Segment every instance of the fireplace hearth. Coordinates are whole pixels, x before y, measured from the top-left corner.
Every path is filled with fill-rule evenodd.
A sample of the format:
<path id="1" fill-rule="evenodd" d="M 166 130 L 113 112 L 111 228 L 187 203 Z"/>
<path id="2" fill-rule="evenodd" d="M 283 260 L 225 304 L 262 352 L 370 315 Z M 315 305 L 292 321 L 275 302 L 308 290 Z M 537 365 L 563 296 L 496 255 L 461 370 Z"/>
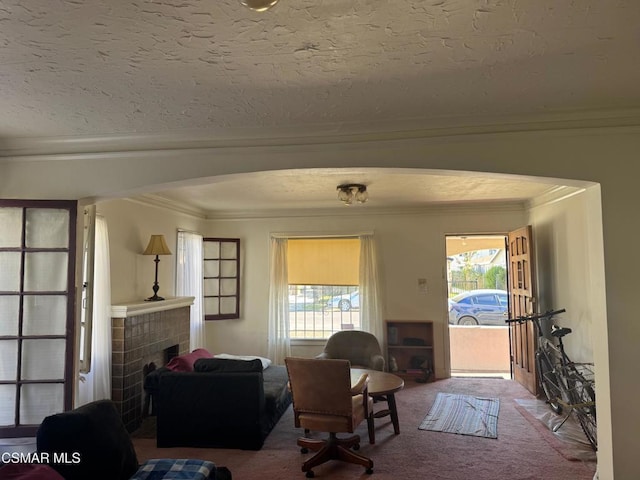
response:
<path id="1" fill-rule="evenodd" d="M 131 304 L 112 307 L 112 399 L 118 408 L 128 431 L 132 432 L 140 426 L 143 416 L 144 393 L 143 389 L 144 371 L 148 370 L 152 363 L 158 367 L 164 365 L 174 356 L 189 353 L 190 319 L 190 307 L 194 297 L 180 297 L 153 303 L 152 307 L 147 304 Z"/>

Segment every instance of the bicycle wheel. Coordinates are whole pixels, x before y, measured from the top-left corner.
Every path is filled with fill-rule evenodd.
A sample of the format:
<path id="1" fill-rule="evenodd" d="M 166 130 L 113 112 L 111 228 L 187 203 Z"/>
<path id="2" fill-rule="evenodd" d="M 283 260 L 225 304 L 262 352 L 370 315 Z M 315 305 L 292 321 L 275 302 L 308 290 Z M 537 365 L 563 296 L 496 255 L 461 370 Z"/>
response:
<path id="1" fill-rule="evenodd" d="M 548 352 L 542 348 L 536 352 L 536 363 L 538 375 L 541 385 L 546 397 L 546 400 L 552 410 L 557 414 L 561 414 L 563 409 L 562 405 L 558 400 L 563 398 L 563 390 L 561 387 L 561 383 L 549 357 L 549 352 Z"/>
<path id="2" fill-rule="evenodd" d="M 583 431 L 593 449 L 597 451 L 597 423 L 594 385 L 592 381 L 588 380 L 572 365 L 568 367 L 567 378 L 567 382 L 570 387 L 568 391 L 572 408 L 576 415 Z"/>

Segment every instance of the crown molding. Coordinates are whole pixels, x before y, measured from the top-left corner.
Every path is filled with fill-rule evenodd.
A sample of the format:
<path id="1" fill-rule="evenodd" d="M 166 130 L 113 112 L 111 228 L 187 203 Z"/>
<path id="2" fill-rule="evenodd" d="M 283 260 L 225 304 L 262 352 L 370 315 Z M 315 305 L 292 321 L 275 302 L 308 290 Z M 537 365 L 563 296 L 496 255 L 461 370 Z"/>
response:
<path id="1" fill-rule="evenodd" d="M 525 210 L 525 202 L 466 202 L 462 203 L 443 203 L 425 206 L 415 207 L 383 208 L 379 207 L 371 208 L 366 206 L 342 207 L 327 209 L 301 209 L 250 211 L 227 211 L 209 212 L 206 220 L 219 221 L 236 221 L 283 218 L 335 217 L 390 216 L 410 215 L 417 216 L 432 216 L 458 214 L 497 213 L 520 211 Z"/>
<path id="2" fill-rule="evenodd" d="M 408 119 L 403 121 L 329 124 L 284 127 L 262 128 L 215 129 L 138 134 L 50 137 L 4 137 L 0 150 L 0 162 L 36 160 L 61 160 L 82 155 L 98 158 L 122 157 L 123 153 L 159 151 L 177 151 L 225 148 L 286 146 L 438 138 L 461 136 L 547 132 L 554 133 L 572 131 L 593 133 L 599 129 L 607 131 L 613 128 L 622 131 L 637 132 L 640 128 L 640 108 L 555 113 L 551 114 L 490 117 L 459 117 L 427 119 Z"/>
<path id="3" fill-rule="evenodd" d="M 407 207 L 389 208 L 358 205 L 346 207 L 342 205 L 336 208 L 300 209 L 233 210 L 219 211 L 205 211 L 180 202 L 173 201 L 154 194 L 147 194 L 124 199 L 129 201 L 143 205 L 167 210 L 204 220 L 219 221 L 238 221 L 283 218 L 336 217 L 362 216 L 409 215 L 425 215 L 434 216 L 439 215 L 462 214 L 493 213 L 523 211 L 526 207 L 526 202 L 522 201 L 488 202 L 461 202 L 441 203 L 416 207 Z"/>
<path id="4" fill-rule="evenodd" d="M 196 207 L 180 202 L 173 201 L 158 195 L 152 194 L 145 194 L 137 196 L 126 198 L 124 200 L 143 205 L 168 210 L 200 219 L 206 219 L 208 213 Z"/>
<path id="5" fill-rule="evenodd" d="M 558 186 L 548 190 L 548 191 L 526 202 L 526 207 L 529 209 L 533 209 L 552 204 L 569 198 L 585 191 L 585 188 L 566 186 Z"/>

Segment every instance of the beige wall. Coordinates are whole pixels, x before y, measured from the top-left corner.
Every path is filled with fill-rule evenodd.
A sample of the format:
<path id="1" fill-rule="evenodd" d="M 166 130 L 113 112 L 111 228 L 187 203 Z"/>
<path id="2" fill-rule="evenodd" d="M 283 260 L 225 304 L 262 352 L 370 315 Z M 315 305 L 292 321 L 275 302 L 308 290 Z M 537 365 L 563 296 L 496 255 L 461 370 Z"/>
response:
<path id="1" fill-rule="evenodd" d="M 637 214 L 637 180 L 640 175 L 640 127 L 578 128 L 553 129 L 550 123 L 549 130 L 516 131 L 517 125 L 505 133 L 477 134 L 471 131 L 448 137 L 433 131 L 418 139 L 419 132 L 413 132 L 411 138 L 379 141 L 374 134 L 352 143 L 348 137 L 328 139 L 315 143 L 282 139 L 277 146 L 263 146 L 249 142 L 244 146 L 181 150 L 177 156 L 175 149 L 48 157 L 43 156 L 6 158 L 0 163 L 1 173 L 0 198 L 84 199 L 132 195 L 169 185 L 189 184 L 220 175 L 288 168 L 364 168 L 369 167 L 412 168 L 462 174 L 466 171 L 566 179 L 559 183 L 583 186 L 588 182 L 599 184 L 600 188 L 589 192 L 590 219 L 587 223 L 590 291 L 601 298 L 596 301 L 592 334 L 594 361 L 598 365 L 597 382 L 599 437 L 598 468 L 601 480 L 640 478 L 640 465 L 637 461 L 636 437 L 640 427 L 640 412 L 629 399 L 640 398 L 640 382 L 633 382 L 640 359 L 640 322 L 635 321 L 640 257 L 629 253 L 629 240 L 640 236 L 640 218 Z"/>
<path id="2" fill-rule="evenodd" d="M 499 372 L 506 373 L 510 372 L 510 352 L 508 327 L 490 326 L 464 326 L 450 325 L 449 330 L 450 344 L 451 372 L 473 372 L 477 373 L 488 372 L 494 373 Z"/>
<path id="3" fill-rule="evenodd" d="M 97 206 L 97 214 L 103 216 L 107 222 L 109 233 L 111 272 L 112 304 L 118 304 L 142 300 L 153 295 L 153 286 L 155 275 L 155 256 L 142 255 L 152 234 L 164 234 L 166 242 L 173 255 L 159 257 L 158 271 L 159 295 L 164 297 L 175 296 L 176 246 L 178 229 L 198 231 L 202 221 L 196 218 L 164 209 L 126 200 L 101 201 Z"/>
<path id="4" fill-rule="evenodd" d="M 534 230 L 534 245 L 537 268 L 539 311 L 564 308 L 568 311 L 555 319 L 555 323 L 572 328 L 573 332 L 565 338 L 565 347 L 573 361 L 592 362 L 594 358 L 592 331 L 592 325 L 597 322 L 597 315 L 602 315 L 602 296 L 591 285 L 591 262 L 597 261 L 590 253 L 591 244 L 589 226 L 593 213 L 588 203 L 589 192 L 583 192 L 564 200 L 532 208 L 529 220 Z"/>
<path id="5" fill-rule="evenodd" d="M 610 313 L 621 308 L 616 304 L 607 315 L 607 305 L 612 301 L 620 301 L 622 292 L 611 291 L 612 287 L 628 289 L 629 285 L 613 287 L 619 278 L 628 275 L 633 269 L 634 258 L 628 253 L 623 245 L 618 245 L 620 256 L 615 280 L 610 278 L 615 274 L 609 266 L 606 284 L 605 277 L 602 206 L 600 185 L 595 185 L 579 194 L 565 200 L 531 209 L 529 220 L 534 229 L 538 274 L 538 295 L 540 302 L 540 311 L 555 308 L 564 308 L 568 311 L 557 318 L 556 323 L 572 329 L 572 333 L 564 339 L 566 349 L 572 360 L 580 362 L 595 362 L 598 417 L 598 433 L 600 478 L 613 478 L 611 472 L 601 465 L 609 466 L 609 451 L 603 449 L 601 445 L 608 445 L 623 426 L 614 419 L 609 420 L 608 412 L 619 414 L 622 407 L 626 410 L 625 414 L 633 416 L 631 407 L 620 405 L 622 392 L 635 387 L 624 382 L 615 389 L 614 357 L 621 356 L 617 349 L 622 348 L 622 339 L 612 340 L 610 332 L 620 327 L 627 333 L 632 344 L 636 344 L 640 338 L 637 326 Z M 614 238 L 609 243 L 624 243 L 624 239 Z M 634 478 L 626 473 L 621 473 L 616 478 Z M 618 395 L 606 395 L 611 387 L 611 392 L 620 391 Z M 637 280 L 629 278 L 625 281 L 637 284 Z M 632 221 L 629 225 L 629 232 L 633 231 L 634 226 Z M 614 345 L 613 349 L 607 350 L 608 345 Z M 624 423 L 624 419 L 619 417 L 618 421 Z"/>
<path id="6" fill-rule="evenodd" d="M 448 370 L 447 330 L 445 235 L 452 233 L 504 233 L 526 223 L 525 209 L 504 208 L 484 209 L 436 208 L 430 214 L 404 214 L 316 217 L 287 217 L 279 218 L 211 221 L 207 227 L 206 235 L 241 238 L 243 259 L 242 282 L 241 319 L 208 323 L 207 328 L 207 346 L 218 352 L 223 350 L 229 353 L 267 355 L 267 321 L 269 278 L 269 241 L 271 233 L 310 234 L 326 233 L 355 234 L 362 232 L 374 232 L 381 262 L 383 301 L 386 319 L 399 320 L 430 320 L 434 322 L 436 377 L 446 377 Z M 296 355 L 311 356 L 319 351 L 318 344 L 311 344 L 307 349 L 299 345 L 295 349 Z M 427 294 L 421 293 L 418 288 L 418 278 L 427 278 Z"/>

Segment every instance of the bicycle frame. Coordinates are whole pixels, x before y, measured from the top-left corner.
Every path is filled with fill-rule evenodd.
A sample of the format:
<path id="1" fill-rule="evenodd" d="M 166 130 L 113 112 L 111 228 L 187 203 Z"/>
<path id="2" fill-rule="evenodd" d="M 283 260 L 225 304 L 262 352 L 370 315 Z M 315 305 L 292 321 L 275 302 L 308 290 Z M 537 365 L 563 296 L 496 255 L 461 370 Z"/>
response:
<path id="1" fill-rule="evenodd" d="M 575 413 L 586 436 L 594 450 L 597 450 L 595 392 L 594 388 L 593 373 L 588 364 L 572 362 L 565 351 L 562 337 L 570 333 L 570 329 L 552 326 L 552 336 L 557 339 L 557 345 L 552 341 L 544 337 L 540 321 L 544 318 L 550 318 L 557 314 L 566 312 L 562 309 L 555 311 L 550 311 L 543 314 L 506 320 L 506 323 L 533 321 L 537 333 L 536 364 L 539 380 L 551 409 L 556 413 L 561 414 L 566 408 L 568 411 L 565 418 L 554 430 L 555 431 L 562 426 L 571 414 Z"/>
<path id="2" fill-rule="evenodd" d="M 538 378 L 552 410 L 558 414 L 562 413 L 563 409 L 569 401 L 567 385 L 561 372 L 566 361 L 566 356 L 562 350 L 552 342 L 544 337 L 538 338 L 538 346 L 536 352 L 536 363 Z"/>

